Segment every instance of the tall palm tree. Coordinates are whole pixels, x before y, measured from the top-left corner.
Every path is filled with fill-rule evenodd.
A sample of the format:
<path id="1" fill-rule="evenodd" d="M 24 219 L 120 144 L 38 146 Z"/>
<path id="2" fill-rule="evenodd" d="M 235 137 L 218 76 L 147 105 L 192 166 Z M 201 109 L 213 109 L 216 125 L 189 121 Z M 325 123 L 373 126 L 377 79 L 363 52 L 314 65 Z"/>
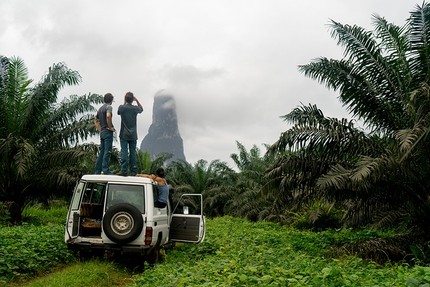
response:
<path id="1" fill-rule="evenodd" d="M 94 94 L 79 96 L 73 95 L 57 104 L 58 92 L 66 85 L 75 85 L 79 83 L 81 78 L 78 72 L 71 70 L 63 63 L 54 64 L 37 85 L 31 86 L 32 80 L 28 78 L 28 72 L 23 60 L 17 57 L 7 58 L 0 55 L 0 112 L 1 116 L 0 135 L 0 167 L 2 171 L 0 175 L 0 201 L 7 202 L 10 208 L 12 220 L 16 223 L 21 221 L 21 212 L 26 202 L 31 199 L 48 197 L 54 192 L 58 192 L 67 187 L 85 170 L 85 159 L 96 153 L 97 149 L 95 145 L 91 144 L 79 145 L 80 140 L 96 133 L 90 113 L 95 113 L 92 104 L 99 104 L 103 101 L 101 96 Z"/>
<path id="2" fill-rule="evenodd" d="M 300 71 L 339 93 L 339 100 L 356 120 L 363 122 L 366 132 L 359 130 L 345 120 L 325 118 L 316 107 L 297 109 L 283 118 L 294 121 L 293 128 L 282 134 L 277 142 L 271 147 L 271 151 L 283 152 L 295 150 L 299 156 L 285 156 L 271 169 L 274 179 L 288 183 L 281 186 L 281 192 L 288 194 L 297 189 L 304 197 L 321 198 L 343 204 L 347 211 L 345 218 L 350 225 L 358 225 L 372 222 L 379 226 L 400 222 L 430 231 L 427 223 L 430 218 L 428 179 L 430 175 L 429 131 L 430 121 L 429 81 L 430 77 L 430 5 L 424 2 L 421 6 L 417 5 L 404 26 L 396 26 L 377 15 L 373 16 L 374 32 L 367 31 L 361 27 L 346 25 L 331 20 L 331 34 L 344 49 L 344 59 L 338 60 L 321 57 L 306 65 L 299 66 Z M 313 175 L 300 184 L 296 181 L 298 175 L 302 178 L 304 170 Z M 300 169 L 296 169 L 292 163 L 298 157 Z"/>

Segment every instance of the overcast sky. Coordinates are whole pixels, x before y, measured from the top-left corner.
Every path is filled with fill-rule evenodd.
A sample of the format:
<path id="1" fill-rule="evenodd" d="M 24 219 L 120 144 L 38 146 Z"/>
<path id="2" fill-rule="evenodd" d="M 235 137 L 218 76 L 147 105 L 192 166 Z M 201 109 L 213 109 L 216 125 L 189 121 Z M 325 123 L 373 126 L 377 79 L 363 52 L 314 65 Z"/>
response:
<path id="1" fill-rule="evenodd" d="M 120 119 L 116 112 L 126 92 L 132 91 L 144 107 L 144 112 L 138 117 L 139 147 L 151 124 L 154 93 L 162 89 L 170 90 L 176 99 L 179 128 L 187 161 L 193 164 L 200 159 L 225 161 L 234 167 L 229 155 L 237 152 L 236 141 L 242 142 L 248 150 L 255 144 L 264 152 L 264 144 L 273 144 L 289 126 L 279 118 L 301 104 L 316 104 L 328 117 L 349 117 L 337 100 L 337 94 L 298 72 L 297 67 L 321 56 L 340 59 L 343 51 L 331 37 L 327 25 L 330 19 L 346 24 L 355 24 L 371 30 L 371 14 L 377 14 L 398 25 L 403 25 L 420 0 L 257 0 L 159 0 L 155 1 L 133 0 L 77 0 L 71 1 L 49 0 L 0 0 L 0 54 L 7 57 L 18 56 L 24 60 L 31 78 L 38 82 L 53 63 L 64 62 L 70 68 L 79 72 L 83 80 L 80 85 L 66 88 L 60 92 L 60 98 L 73 94 L 82 95 L 90 93 L 104 94 L 110 91 L 115 97 L 114 108 L 114 125 L 119 129 Z"/>

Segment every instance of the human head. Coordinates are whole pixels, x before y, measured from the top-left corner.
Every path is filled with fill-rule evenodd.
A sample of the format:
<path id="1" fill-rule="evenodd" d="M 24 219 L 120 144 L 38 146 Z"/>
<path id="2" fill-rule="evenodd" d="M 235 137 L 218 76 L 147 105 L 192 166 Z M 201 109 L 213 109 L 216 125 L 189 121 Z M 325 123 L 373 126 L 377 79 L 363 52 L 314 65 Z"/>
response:
<path id="1" fill-rule="evenodd" d="M 165 174 L 164 169 L 160 167 L 160 169 L 159 167 L 156 171 L 156 175 L 159 177 L 164 178 Z"/>
<path id="2" fill-rule="evenodd" d="M 134 98 L 134 96 L 132 92 L 127 92 L 125 96 L 125 101 L 130 104 L 133 102 Z"/>
<path id="3" fill-rule="evenodd" d="M 104 96 L 104 102 L 107 103 L 112 103 L 114 97 L 113 96 L 111 93 L 106 93 Z"/>

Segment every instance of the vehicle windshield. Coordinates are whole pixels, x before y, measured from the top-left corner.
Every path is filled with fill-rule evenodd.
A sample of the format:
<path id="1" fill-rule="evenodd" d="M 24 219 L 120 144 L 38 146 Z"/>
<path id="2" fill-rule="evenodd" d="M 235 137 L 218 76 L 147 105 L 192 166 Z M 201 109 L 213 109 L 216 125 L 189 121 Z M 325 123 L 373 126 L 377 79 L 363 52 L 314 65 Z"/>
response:
<path id="1" fill-rule="evenodd" d="M 127 203 L 131 204 L 137 208 L 137 209 L 143 213 L 145 212 L 144 207 L 144 186 L 140 185 L 111 184 L 108 187 L 106 203 L 106 207 L 107 209 L 112 206 L 121 203 Z"/>

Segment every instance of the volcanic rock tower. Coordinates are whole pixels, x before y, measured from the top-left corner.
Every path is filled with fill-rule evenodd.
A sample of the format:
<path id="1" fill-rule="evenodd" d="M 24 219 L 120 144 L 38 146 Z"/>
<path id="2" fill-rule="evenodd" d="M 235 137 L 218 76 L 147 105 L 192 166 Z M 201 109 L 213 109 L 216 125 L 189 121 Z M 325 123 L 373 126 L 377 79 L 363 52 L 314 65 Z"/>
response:
<path id="1" fill-rule="evenodd" d="M 161 90 L 155 94 L 154 98 L 152 122 L 149 128 L 148 133 L 141 142 L 140 149 L 143 153 L 147 150 L 153 160 L 158 154 L 165 152 L 169 153 L 173 155 L 169 162 L 181 159 L 186 160 L 183 147 L 183 141 L 179 133 L 175 101 L 172 95 L 163 90 Z"/>

